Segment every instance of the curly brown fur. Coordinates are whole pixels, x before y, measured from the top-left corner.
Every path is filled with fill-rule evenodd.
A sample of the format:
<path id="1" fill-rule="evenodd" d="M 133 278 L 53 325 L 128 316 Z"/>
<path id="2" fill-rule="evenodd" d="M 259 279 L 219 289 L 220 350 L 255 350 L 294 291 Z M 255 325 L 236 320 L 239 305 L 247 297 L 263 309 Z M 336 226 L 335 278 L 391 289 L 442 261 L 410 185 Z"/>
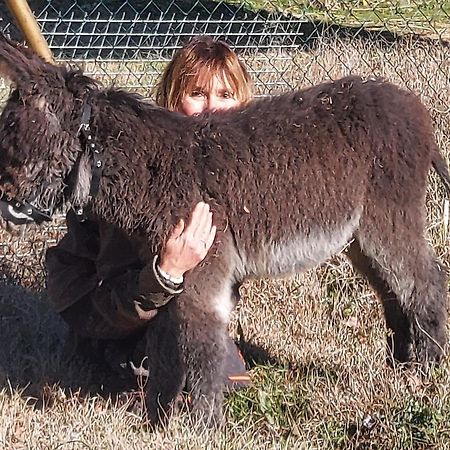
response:
<path id="1" fill-rule="evenodd" d="M 427 173 L 433 163 L 444 178 L 449 174 L 436 145 L 428 112 L 414 95 L 384 81 L 349 77 L 278 97 L 259 100 L 239 110 L 191 118 L 156 107 L 133 94 L 114 89 L 99 89 L 93 80 L 64 67 L 56 68 L 1 38 L 0 59 L 17 88 L 8 101 L 0 120 L 0 186 L 6 195 L 52 209 L 72 201 L 87 205 L 97 214 L 131 232 L 144 233 L 153 251 L 158 252 L 172 223 L 186 216 L 200 198 L 210 203 L 218 226 L 217 239 L 205 262 L 186 276 L 185 291 L 165 308 L 148 329 L 150 377 L 148 387 L 148 405 L 151 419 L 156 422 L 174 401 L 185 381 L 192 392 L 192 409 L 209 423 L 220 419 L 222 399 L 222 370 L 227 326 L 236 288 L 246 277 L 286 275 L 313 267 L 349 245 L 348 257 L 369 280 L 383 301 L 387 325 L 393 332 L 388 344 L 399 361 L 414 359 L 424 364 L 439 362 L 446 344 L 447 296 L 444 273 L 424 235 Z M 91 178 L 91 165 L 78 131 L 85 101 L 92 105 L 91 129 L 105 161 L 98 197 L 89 199 L 86 181 Z"/>

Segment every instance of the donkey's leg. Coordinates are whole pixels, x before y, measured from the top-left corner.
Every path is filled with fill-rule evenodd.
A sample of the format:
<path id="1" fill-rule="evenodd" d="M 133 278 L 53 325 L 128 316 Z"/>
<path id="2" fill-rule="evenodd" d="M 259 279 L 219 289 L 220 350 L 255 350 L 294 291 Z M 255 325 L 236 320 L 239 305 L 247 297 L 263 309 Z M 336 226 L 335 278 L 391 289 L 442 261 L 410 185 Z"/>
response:
<path id="1" fill-rule="evenodd" d="M 217 247 L 212 249 L 208 258 L 203 262 L 201 267 L 189 273 L 186 279 L 185 296 L 177 300 L 177 310 L 181 324 L 179 341 L 183 352 L 183 362 L 186 369 L 186 383 L 191 395 L 191 405 L 194 418 L 209 426 L 215 426 L 219 425 L 223 416 L 223 396 L 225 384 L 224 365 L 227 351 L 228 331 L 227 331 L 231 313 L 235 305 L 236 285 L 235 273 L 237 258 L 237 253 L 233 237 L 229 231 L 223 234 L 221 233 L 216 236 Z"/>
<path id="2" fill-rule="evenodd" d="M 377 269 L 377 263 L 362 252 L 358 242 L 355 240 L 350 245 L 346 253 L 356 270 L 366 277 L 372 287 L 377 293 L 383 305 L 386 321 L 387 328 L 392 331 L 387 338 L 387 342 L 389 355 L 393 355 L 394 359 L 399 362 L 407 362 L 410 358 L 409 352 L 411 343 L 410 325 L 407 317 L 399 302 L 398 297 L 390 288 Z M 391 362 L 390 356 L 387 362 Z"/>
<path id="3" fill-rule="evenodd" d="M 392 341 L 394 356 L 401 361 L 409 359 L 408 347 L 412 344 L 412 349 L 417 360 L 424 364 L 438 362 L 442 356 L 446 343 L 447 297 L 445 275 L 435 256 L 433 251 L 423 236 L 419 211 L 406 211 L 396 210 L 387 220 L 371 219 L 368 225 L 361 223 L 357 238 L 360 254 L 364 254 L 373 273 L 369 278 L 382 296 L 387 325 L 394 333 Z M 355 243 L 352 252 L 356 248 Z"/>
<path id="4" fill-rule="evenodd" d="M 186 368 L 186 385 L 190 394 L 192 413 L 195 420 L 199 420 L 208 426 L 216 426 L 220 424 L 223 412 L 224 372 L 224 363 L 226 355 L 228 334 L 227 329 L 229 318 L 233 305 L 231 283 L 226 277 L 214 280 L 214 275 L 210 272 L 200 274 L 185 292 L 191 297 L 186 296 L 178 305 L 182 326 L 180 333 L 180 344 L 183 349 L 183 362 Z"/>
<path id="5" fill-rule="evenodd" d="M 149 377 L 147 390 L 148 394 L 147 402 L 151 422 L 161 421 L 185 383 L 190 393 L 192 411 L 195 419 L 200 419 L 203 423 L 213 426 L 219 424 L 222 414 L 224 383 L 224 361 L 226 356 L 227 328 L 231 312 L 234 306 L 232 299 L 234 293 L 231 273 L 232 269 L 229 257 L 225 258 L 223 253 L 228 249 L 222 249 L 222 253 L 216 253 L 210 262 L 188 274 L 185 281 L 185 291 L 179 295 L 168 305 L 163 315 L 158 314 L 149 326 Z"/>
<path id="6" fill-rule="evenodd" d="M 174 319 L 169 309 L 169 307 L 161 308 L 156 316 L 149 325 L 147 331 L 147 350 L 149 374 L 146 387 L 146 398 L 148 419 L 152 425 L 165 424 L 169 417 L 170 410 L 175 407 L 175 402 L 185 383 L 185 368 L 182 361 L 181 350 L 179 343 L 179 326 Z"/>

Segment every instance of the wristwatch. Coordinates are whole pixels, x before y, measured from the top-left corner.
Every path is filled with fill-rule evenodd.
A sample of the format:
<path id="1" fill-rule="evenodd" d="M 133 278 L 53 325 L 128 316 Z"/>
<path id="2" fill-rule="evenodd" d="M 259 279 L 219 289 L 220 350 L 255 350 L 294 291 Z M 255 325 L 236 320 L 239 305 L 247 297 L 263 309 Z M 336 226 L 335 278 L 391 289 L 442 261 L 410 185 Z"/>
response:
<path id="1" fill-rule="evenodd" d="M 184 279 L 183 276 L 179 277 L 174 277 L 162 270 L 158 264 L 158 255 L 155 255 L 153 262 L 153 269 L 155 276 L 157 280 L 165 290 L 172 294 L 177 294 L 182 292 L 183 288 L 183 283 Z"/>

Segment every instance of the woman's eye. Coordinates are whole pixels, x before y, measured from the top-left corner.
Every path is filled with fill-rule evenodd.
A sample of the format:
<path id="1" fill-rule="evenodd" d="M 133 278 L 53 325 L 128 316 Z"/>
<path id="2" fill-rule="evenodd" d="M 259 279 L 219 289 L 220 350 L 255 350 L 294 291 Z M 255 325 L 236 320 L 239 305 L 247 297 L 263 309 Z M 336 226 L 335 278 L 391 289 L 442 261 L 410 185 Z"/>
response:
<path id="1" fill-rule="evenodd" d="M 192 90 L 191 97 L 199 97 L 204 95 L 204 92 L 200 90 L 194 90 L 193 92 Z"/>
<path id="2" fill-rule="evenodd" d="M 234 97 L 233 93 L 231 92 L 225 91 L 223 94 L 223 98 L 228 99 L 230 99 Z"/>

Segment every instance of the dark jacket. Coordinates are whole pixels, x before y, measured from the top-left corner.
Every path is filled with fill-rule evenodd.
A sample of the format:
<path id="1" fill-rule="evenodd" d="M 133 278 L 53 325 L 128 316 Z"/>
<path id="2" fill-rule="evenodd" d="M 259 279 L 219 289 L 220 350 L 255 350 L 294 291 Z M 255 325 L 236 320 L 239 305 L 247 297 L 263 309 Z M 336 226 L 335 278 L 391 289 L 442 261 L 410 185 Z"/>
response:
<path id="1" fill-rule="evenodd" d="M 168 288 L 159 280 L 154 266 L 156 261 L 149 252 L 141 238 L 134 236 L 128 236 L 118 228 L 94 218 L 80 222 L 72 210 L 67 215 L 67 233 L 58 244 L 47 251 L 46 264 L 48 273 L 47 284 L 49 298 L 54 307 L 63 317 L 75 333 L 82 336 L 100 339 L 118 339 L 129 336 L 145 327 L 149 320 L 156 315 L 157 308 L 164 305 L 175 295 L 183 291 Z"/>

